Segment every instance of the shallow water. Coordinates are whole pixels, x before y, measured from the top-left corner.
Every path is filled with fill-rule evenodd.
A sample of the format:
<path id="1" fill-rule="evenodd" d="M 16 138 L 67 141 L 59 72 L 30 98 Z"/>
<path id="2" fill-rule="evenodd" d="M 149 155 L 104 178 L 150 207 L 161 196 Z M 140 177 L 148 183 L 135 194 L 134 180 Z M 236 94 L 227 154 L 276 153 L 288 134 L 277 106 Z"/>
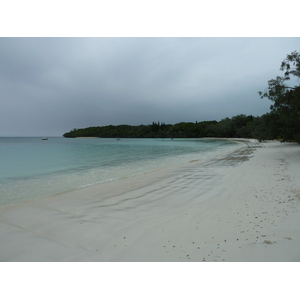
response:
<path id="1" fill-rule="evenodd" d="M 136 175 L 163 168 L 205 158 L 240 147 L 237 143 L 226 140 L 202 139 L 123 139 L 119 140 L 113 139 L 82 138 L 70 139 L 59 137 L 46 140 L 39 138 L 0 138 L 0 187 L 1 193 L 0 206 L 13 205 L 27 200 L 36 199 L 63 192 L 103 182 Z"/>

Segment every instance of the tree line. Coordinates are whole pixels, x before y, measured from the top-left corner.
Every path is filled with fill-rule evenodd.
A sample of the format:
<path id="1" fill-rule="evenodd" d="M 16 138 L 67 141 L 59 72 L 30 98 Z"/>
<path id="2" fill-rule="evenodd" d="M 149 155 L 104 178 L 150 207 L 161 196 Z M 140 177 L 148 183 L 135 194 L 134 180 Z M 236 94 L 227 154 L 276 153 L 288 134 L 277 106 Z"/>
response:
<path id="1" fill-rule="evenodd" d="M 252 138 L 254 135 L 255 124 L 257 124 L 259 118 L 257 117 L 243 115 L 239 115 L 231 118 L 226 118 L 218 122 L 216 121 L 188 122 L 181 122 L 173 125 L 157 122 L 147 125 L 140 125 L 136 126 L 126 125 L 115 125 L 92 127 L 78 129 L 74 129 L 62 136 L 67 137 L 91 137 L 114 138 L 192 138 L 215 137 L 225 137 L 230 138 L 239 137 Z"/>
<path id="2" fill-rule="evenodd" d="M 236 138 L 254 138 L 260 140 L 280 139 L 283 141 L 296 141 L 300 143 L 300 85 L 290 86 L 286 84 L 292 77 L 300 80 L 300 52 L 293 51 L 281 64 L 280 70 L 284 72 L 284 76 L 278 76 L 274 79 L 268 80 L 268 86 L 263 92 L 259 92 L 261 98 L 266 97 L 273 102 L 268 113 L 258 116 L 240 114 L 231 118 L 225 118 L 220 121 L 182 122 L 173 125 L 159 122 L 154 122 L 148 125 L 140 125 L 136 126 L 128 125 L 114 125 L 91 127 L 79 129 L 74 129 L 62 135 L 67 138 L 82 137 L 124 138 L 196 138 L 213 137 Z"/>

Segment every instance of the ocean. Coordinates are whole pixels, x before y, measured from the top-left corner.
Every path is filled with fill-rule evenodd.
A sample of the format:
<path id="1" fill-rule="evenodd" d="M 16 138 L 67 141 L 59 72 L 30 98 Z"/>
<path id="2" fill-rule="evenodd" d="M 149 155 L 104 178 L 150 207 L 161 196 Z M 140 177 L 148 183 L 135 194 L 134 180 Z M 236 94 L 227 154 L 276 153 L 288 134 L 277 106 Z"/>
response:
<path id="1" fill-rule="evenodd" d="M 194 160 L 199 160 L 238 148 L 240 144 L 228 140 L 208 139 L 127 139 L 89 138 L 79 138 L 71 139 L 60 137 L 54 137 L 44 141 L 40 138 L 7 138 L 1 137 L 0 142 L 0 206 L 11 206 L 29 200 L 37 199 L 85 187 L 99 183 L 137 175 L 156 170 L 185 163 Z"/>

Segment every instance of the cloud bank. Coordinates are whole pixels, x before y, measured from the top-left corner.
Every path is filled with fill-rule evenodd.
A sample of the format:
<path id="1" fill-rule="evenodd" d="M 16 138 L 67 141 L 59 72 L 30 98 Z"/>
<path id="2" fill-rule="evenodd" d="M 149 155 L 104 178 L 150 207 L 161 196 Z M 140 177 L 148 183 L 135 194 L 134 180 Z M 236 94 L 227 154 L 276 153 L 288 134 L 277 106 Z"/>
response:
<path id="1" fill-rule="evenodd" d="M 149 124 L 156 121 L 172 124 L 191 121 L 218 120 L 240 114 L 261 115 L 269 111 L 270 101 L 259 98 L 258 91 L 266 88 L 268 80 L 282 74 L 279 69 L 281 61 L 290 53 L 299 48 L 299 38 L 0 38 L 0 71 L 0 136 L 59 136 L 72 129 L 93 126 L 128 124 L 132 125 Z"/>

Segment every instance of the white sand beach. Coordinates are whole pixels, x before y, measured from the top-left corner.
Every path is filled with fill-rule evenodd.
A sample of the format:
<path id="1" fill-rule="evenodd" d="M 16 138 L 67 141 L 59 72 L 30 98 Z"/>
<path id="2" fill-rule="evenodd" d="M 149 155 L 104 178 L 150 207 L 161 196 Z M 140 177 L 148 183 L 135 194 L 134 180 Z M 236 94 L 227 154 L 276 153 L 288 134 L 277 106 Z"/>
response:
<path id="1" fill-rule="evenodd" d="M 139 176 L 105 183 L 0 210 L 0 261 L 52 261 L 149 262 L 175 262 L 179 261 L 200 262 L 257 262 L 300 261 L 300 146 L 293 143 L 282 143 L 275 141 L 260 143 L 249 141 L 241 148 L 233 152 L 218 156 L 213 159 L 194 161 L 187 164 L 153 172 Z"/>

